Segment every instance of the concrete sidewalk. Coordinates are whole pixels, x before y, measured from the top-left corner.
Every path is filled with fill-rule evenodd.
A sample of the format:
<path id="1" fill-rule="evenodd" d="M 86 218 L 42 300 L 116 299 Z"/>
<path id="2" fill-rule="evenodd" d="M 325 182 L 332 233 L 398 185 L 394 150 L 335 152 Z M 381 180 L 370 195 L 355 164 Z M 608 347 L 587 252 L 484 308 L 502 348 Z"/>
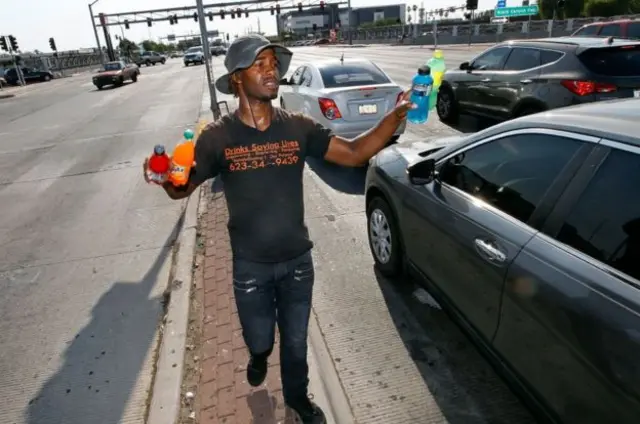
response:
<path id="1" fill-rule="evenodd" d="M 285 407 L 282 395 L 278 340 L 269 361 L 268 377 L 260 387 L 251 387 L 246 380 L 246 367 L 248 360 L 248 353 L 243 340 L 232 288 L 232 259 L 227 228 L 228 213 L 224 195 L 217 181 L 203 188 L 200 223 L 199 227 L 201 254 L 197 261 L 195 277 L 195 294 L 192 307 L 192 331 L 186 356 L 186 380 L 183 386 L 185 399 L 180 422 L 196 422 L 200 424 L 225 423 L 254 424 L 288 423 L 299 422 L 294 412 Z M 314 317 L 310 326 L 310 346 L 309 353 L 310 383 L 309 392 L 315 402 L 324 408 L 329 423 L 347 424 L 353 421 L 349 407 L 330 360 Z"/>

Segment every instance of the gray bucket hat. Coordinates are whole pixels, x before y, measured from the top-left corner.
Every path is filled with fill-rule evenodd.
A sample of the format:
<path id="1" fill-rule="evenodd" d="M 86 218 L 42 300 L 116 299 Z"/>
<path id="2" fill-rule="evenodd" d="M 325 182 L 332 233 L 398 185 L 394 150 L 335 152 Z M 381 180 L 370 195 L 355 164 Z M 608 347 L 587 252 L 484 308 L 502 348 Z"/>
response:
<path id="1" fill-rule="evenodd" d="M 288 49 L 280 45 L 271 43 L 268 39 L 263 36 L 254 34 L 239 37 L 234 40 L 229 47 L 225 58 L 224 63 L 228 73 L 223 75 L 216 80 L 215 85 L 218 91 L 225 94 L 232 94 L 229 79 L 229 75 L 237 71 L 249 68 L 254 62 L 259 54 L 266 49 L 273 49 L 279 63 L 278 70 L 282 78 L 287 72 L 290 65 L 293 53 Z"/>

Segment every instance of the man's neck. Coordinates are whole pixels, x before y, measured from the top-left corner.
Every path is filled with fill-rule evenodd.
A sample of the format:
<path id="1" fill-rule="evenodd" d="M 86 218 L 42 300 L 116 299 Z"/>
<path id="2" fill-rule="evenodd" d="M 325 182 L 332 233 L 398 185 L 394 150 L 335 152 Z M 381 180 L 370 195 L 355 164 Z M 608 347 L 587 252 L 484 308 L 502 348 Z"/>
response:
<path id="1" fill-rule="evenodd" d="M 240 100 L 237 115 L 244 124 L 262 131 L 266 130 L 271 125 L 273 114 L 273 108 L 271 102 L 267 102 L 250 100 L 244 101 Z"/>

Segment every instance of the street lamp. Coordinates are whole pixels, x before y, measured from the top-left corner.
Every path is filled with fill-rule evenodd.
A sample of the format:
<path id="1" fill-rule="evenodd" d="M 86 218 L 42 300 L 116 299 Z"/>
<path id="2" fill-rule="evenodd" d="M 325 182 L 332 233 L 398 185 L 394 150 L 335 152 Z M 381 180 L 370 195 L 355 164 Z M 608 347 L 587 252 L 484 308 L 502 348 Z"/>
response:
<path id="1" fill-rule="evenodd" d="M 93 5 L 99 1 L 100 0 L 94 0 L 93 2 L 88 4 L 88 8 L 89 8 L 92 25 L 94 32 L 98 49 L 99 54 L 102 65 L 106 64 L 105 63 L 104 54 L 103 54 L 95 22 L 93 13 L 92 8 Z"/>

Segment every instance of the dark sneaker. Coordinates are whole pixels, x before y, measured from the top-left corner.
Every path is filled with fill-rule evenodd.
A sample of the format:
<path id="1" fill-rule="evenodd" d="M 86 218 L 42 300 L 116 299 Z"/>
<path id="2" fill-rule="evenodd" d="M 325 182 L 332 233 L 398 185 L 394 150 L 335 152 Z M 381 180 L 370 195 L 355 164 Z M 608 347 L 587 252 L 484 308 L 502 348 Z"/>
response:
<path id="1" fill-rule="evenodd" d="M 287 405 L 292 409 L 298 414 L 303 424 L 325 424 L 327 423 L 325 415 L 321 408 L 317 405 L 305 397 L 298 402 Z"/>
<path id="2" fill-rule="evenodd" d="M 260 386 L 264 381 L 266 377 L 267 373 L 268 363 L 266 357 L 258 357 L 252 356 L 249 361 L 247 368 L 247 379 L 250 385 L 254 387 Z"/>

